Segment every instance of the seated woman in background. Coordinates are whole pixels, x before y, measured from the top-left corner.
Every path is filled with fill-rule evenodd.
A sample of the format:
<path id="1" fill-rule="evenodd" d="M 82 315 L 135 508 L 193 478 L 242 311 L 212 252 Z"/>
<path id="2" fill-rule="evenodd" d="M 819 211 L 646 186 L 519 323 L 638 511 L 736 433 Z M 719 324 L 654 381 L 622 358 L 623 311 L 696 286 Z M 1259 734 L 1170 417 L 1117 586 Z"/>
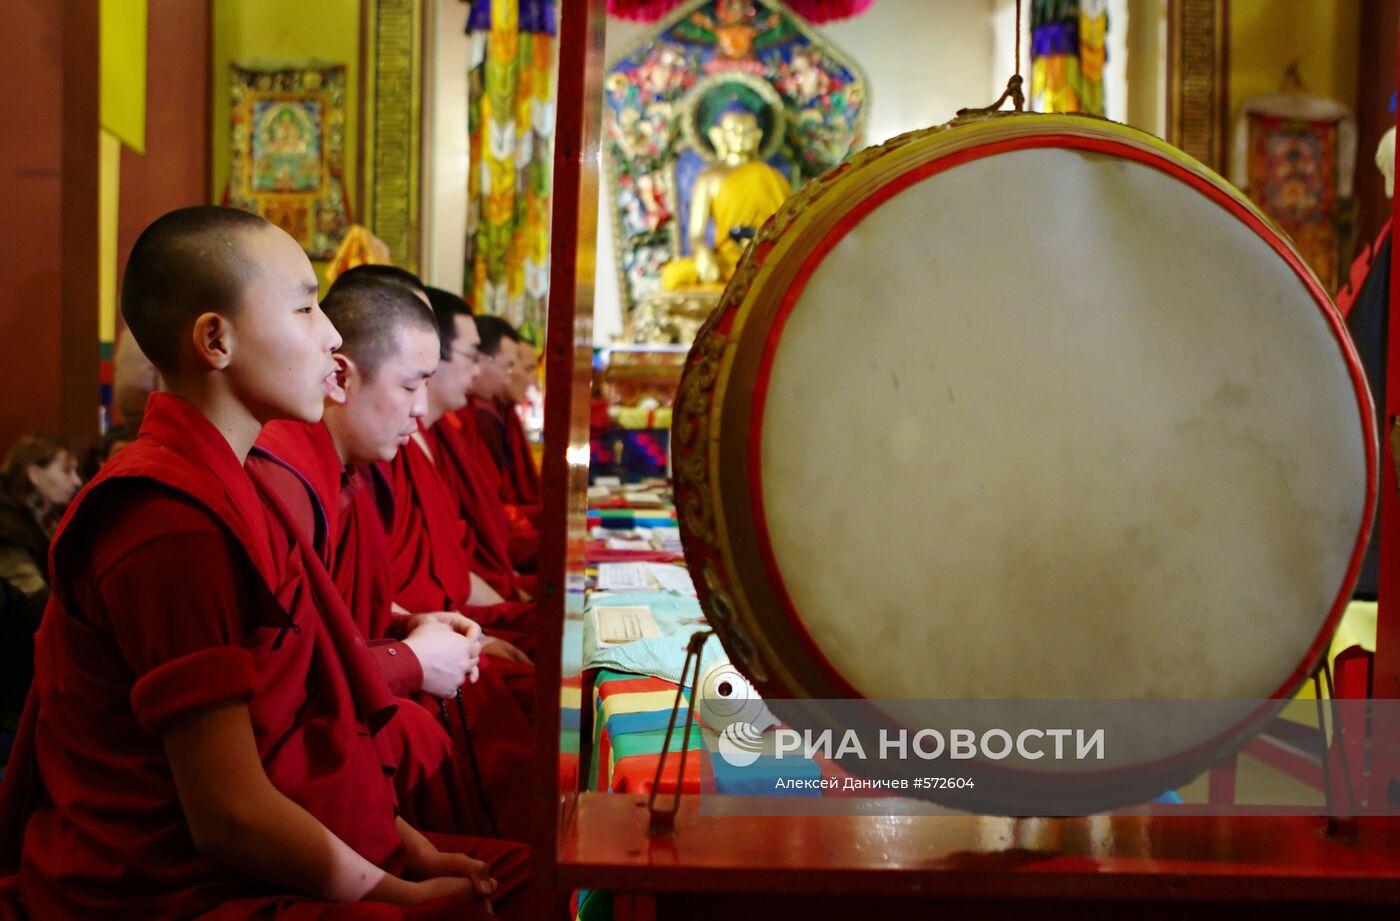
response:
<path id="1" fill-rule="evenodd" d="M 75 455 L 61 441 L 42 435 L 26 435 L 11 448 L 0 470 L 0 576 L 28 594 L 48 593 L 47 562 L 49 539 L 64 511 L 82 485 Z"/>
<path id="2" fill-rule="evenodd" d="M 14 729 L 33 675 L 33 637 L 48 597 L 48 553 L 50 538 L 65 508 L 81 486 L 75 455 L 60 442 L 41 434 L 22 437 L 11 449 L 0 470 L 0 729 Z"/>

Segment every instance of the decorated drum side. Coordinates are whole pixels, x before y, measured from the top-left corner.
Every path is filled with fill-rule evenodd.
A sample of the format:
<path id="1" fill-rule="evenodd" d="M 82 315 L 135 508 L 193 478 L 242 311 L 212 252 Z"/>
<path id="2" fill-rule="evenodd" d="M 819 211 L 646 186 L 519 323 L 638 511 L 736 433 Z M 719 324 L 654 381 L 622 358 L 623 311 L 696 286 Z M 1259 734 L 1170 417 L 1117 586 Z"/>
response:
<path id="1" fill-rule="evenodd" d="M 1319 659 L 1349 597 L 1370 530 L 1377 473 L 1373 410 L 1360 366 L 1330 300 L 1296 253 L 1255 207 L 1209 169 L 1153 137 L 1101 119 L 1025 114 L 985 118 L 905 135 L 859 155 L 798 192 L 759 234 L 689 356 L 679 394 L 673 437 L 675 487 L 686 554 L 708 616 L 732 658 L 783 717 L 782 698 L 957 699 L 1258 699 L 1290 697 Z M 1205 721 L 1158 740 L 1147 785 L 1178 783 L 1228 748 L 1227 727 Z"/>

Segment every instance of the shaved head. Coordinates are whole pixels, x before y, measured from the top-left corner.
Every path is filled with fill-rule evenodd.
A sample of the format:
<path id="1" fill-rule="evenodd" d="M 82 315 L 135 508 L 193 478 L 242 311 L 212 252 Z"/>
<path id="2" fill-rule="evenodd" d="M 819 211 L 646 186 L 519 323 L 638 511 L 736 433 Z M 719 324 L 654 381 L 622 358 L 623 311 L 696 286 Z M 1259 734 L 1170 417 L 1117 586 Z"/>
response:
<path id="1" fill-rule="evenodd" d="M 338 284 L 362 281 L 368 278 L 394 283 L 408 288 L 420 296 L 425 294 L 426 287 L 419 277 L 408 271 L 393 265 L 377 264 L 363 264 L 349 269 L 337 276 L 331 290 Z"/>
<path id="2" fill-rule="evenodd" d="M 436 320 L 441 346 L 441 357 L 445 360 L 450 358 L 451 351 L 458 334 L 458 328 L 455 317 L 472 317 L 471 308 L 463 298 L 451 292 L 435 287 L 428 287 L 426 291 Z"/>
<path id="3" fill-rule="evenodd" d="M 480 350 L 484 353 L 490 355 L 496 355 L 500 350 L 500 344 L 504 339 L 518 343 L 522 340 L 517 330 L 507 321 L 499 316 L 489 315 L 477 315 L 475 319 L 477 328 L 481 338 Z"/>
<path id="4" fill-rule="evenodd" d="M 216 206 L 196 206 L 171 211 L 148 226 L 137 239 L 127 263 L 121 290 L 121 312 L 140 349 L 163 374 L 177 372 L 183 339 L 188 336 L 196 319 L 203 313 L 233 314 L 240 305 L 246 285 L 258 272 L 258 266 L 249 257 L 246 241 L 251 235 L 273 231 L 275 226 L 261 217 L 238 209 Z"/>
<path id="5" fill-rule="evenodd" d="M 468 393 L 481 368 L 481 358 L 477 348 L 477 336 L 469 306 L 461 297 L 443 289 L 429 288 L 428 294 L 435 317 L 438 334 L 440 360 L 435 375 L 429 380 L 427 388 L 429 407 L 424 417 L 424 424 L 433 424 L 444 415 L 462 408 L 468 402 Z"/>
<path id="6" fill-rule="evenodd" d="M 367 379 L 373 379 L 386 360 L 395 353 L 406 332 L 416 330 L 436 336 L 437 330 L 433 312 L 406 284 L 376 274 L 361 274 L 352 278 L 346 273 L 338 278 L 320 305 L 344 341 L 339 351 L 353 360 Z"/>

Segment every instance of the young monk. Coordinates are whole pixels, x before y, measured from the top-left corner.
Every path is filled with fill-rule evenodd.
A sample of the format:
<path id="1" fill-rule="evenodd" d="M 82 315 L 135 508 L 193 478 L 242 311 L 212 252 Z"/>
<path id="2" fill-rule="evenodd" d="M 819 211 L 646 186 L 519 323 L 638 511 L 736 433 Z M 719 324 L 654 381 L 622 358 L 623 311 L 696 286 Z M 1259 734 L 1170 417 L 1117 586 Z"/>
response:
<path id="1" fill-rule="evenodd" d="M 476 371 L 475 330 L 471 317 L 434 310 L 440 341 L 440 362 L 428 385 L 428 410 L 409 442 L 390 465 L 381 465 L 396 498 L 390 543 L 396 603 L 407 611 L 454 609 L 474 617 L 491 636 L 508 641 L 524 653 L 516 658 L 523 665 L 534 645 L 532 604 L 506 600 L 483 579 L 468 554 L 471 547 L 467 524 L 460 516 L 452 492 L 435 465 L 436 459 L 426 435 L 442 413 L 462 408 Z M 522 690 L 520 699 L 523 707 L 533 695 Z"/>
<path id="2" fill-rule="evenodd" d="M 425 532 L 445 537 L 454 527 L 462 536 L 462 548 L 472 574 L 472 593 L 466 606 L 483 622 L 498 626 L 484 647 L 487 654 L 508 658 L 527 668 L 522 672 L 512 669 L 503 670 L 522 708 L 529 712 L 533 698 L 533 673 L 526 655 L 512 644 L 527 650 L 534 645 L 527 621 L 532 608 L 516 601 L 495 602 L 481 586 L 488 578 L 471 564 L 475 553 L 476 532 L 472 521 L 443 513 L 442 493 L 451 498 L 451 487 L 443 481 L 441 490 L 431 481 L 442 477 L 420 476 L 418 487 L 408 480 L 409 472 L 422 469 L 421 457 L 406 458 L 402 451 L 392 467 L 380 466 L 385 478 L 397 475 L 393 491 L 425 500 L 417 510 L 402 503 L 395 505 L 396 518 L 389 528 L 394 562 L 396 592 L 407 592 L 394 603 L 403 611 L 439 594 L 454 599 L 460 591 L 460 570 L 450 549 L 439 549 L 436 561 L 431 550 L 434 542 L 421 540 Z M 349 269 L 336 280 L 342 285 L 367 276 L 404 286 L 433 308 L 443 351 L 438 370 L 428 383 L 429 417 L 421 427 L 424 434 L 412 439 L 430 460 L 435 456 L 426 434 L 437 415 L 459 408 L 458 416 L 467 411 L 462 390 L 469 389 L 479 366 L 475 329 L 469 310 L 444 309 L 443 301 L 433 305 L 422 282 L 413 274 L 394 266 L 368 264 Z M 459 297 L 456 305 L 466 308 Z"/>
<path id="3" fill-rule="evenodd" d="M 392 461 L 411 436 L 427 405 L 425 385 L 438 364 L 439 341 L 433 314 L 409 289 L 378 277 L 363 274 L 337 280 L 321 305 L 345 340 L 335 355 L 337 369 L 320 426 L 276 422 L 265 428 L 249 465 L 258 481 L 305 506 L 303 526 L 308 533 L 319 528 L 328 535 L 317 543 L 328 555 L 335 582 L 397 695 L 419 695 L 426 708 L 405 704 L 379 737 L 387 740 L 401 812 L 415 826 L 456 832 L 487 829 L 495 817 L 499 828 L 523 834 L 524 809 L 517 809 L 530 771 L 530 726 L 503 681 L 506 661 L 477 671 L 472 665 L 480 631 L 475 623 L 455 611 L 395 614 L 392 610 L 390 560 L 384 529 L 395 501 L 373 464 Z M 438 698 L 454 698 L 460 686 L 470 719 L 483 790 L 495 815 L 487 817 L 463 780 L 471 777 L 470 756 L 454 757 L 452 741 L 440 723 Z M 453 704 L 448 726 L 461 725 Z M 308 496 L 325 509 L 314 516 Z M 389 636 L 407 636 L 403 643 L 389 641 Z"/>
<path id="4" fill-rule="evenodd" d="M 501 317 L 488 315 L 474 317 L 483 358 L 481 373 L 474 380 L 471 392 L 473 408 L 478 417 L 477 436 L 484 455 L 493 464 L 496 476 L 500 478 L 502 498 L 506 498 L 505 478 L 506 474 L 506 425 L 498 406 L 507 399 L 516 372 L 520 336 L 513 326 Z"/>
<path id="5" fill-rule="evenodd" d="M 516 572 L 509 550 L 510 522 L 487 464 L 471 446 L 472 427 L 465 426 L 457 411 L 465 407 L 465 393 L 445 392 L 443 388 L 430 388 L 428 419 L 436 419 L 425 435 L 439 472 L 455 497 L 459 514 L 469 527 L 469 551 L 480 575 L 504 597 L 525 598 L 533 593 L 535 579 Z M 468 304 L 459 296 L 438 288 L 428 288 L 428 297 L 435 313 L 452 319 L 452 326 L 442 325 L 453 334 L 451 349 L 475 353 L 478 347 L 475 326 Z M 478 376 L 481 362 L 473 363 L 473 379 Z"/>
<path id="6" fill-rule="evenodd" d="M 464 337 L 455 351 L 444 349 L 441 368 L 429 390 L 439 393 L 469 386 L 480 360 L 473 336 L 470 342 Z M 438 310 L 432 307 L 427 288 L 416 275 L 398 267 L 389 265 L 365 264 L 346 271 L 337 278 L 336 284 L 342 287 L 369 279 L 395 284 L 411 292 L 434 312 L 436 323 Z M 512 588 L 486 576 L 469 565 L 471 590 L 467 603 L 474 606 L 494 605 L 516 597 Z M 425 572 L 424 561 L 429 558 L 426 547 L 417 548 L 424 552 L 413 554 L 414 567 L 404 567 L 407 558 L 396 543 L 395 550 L 399 570 L 410 569 L 421 575 Z M 454 574 L 446 571 L 454 568 L 445 559 L 439 568 L 445 572 L 437 578 L 440 585 L 429 590 L 447 589 L 449 595 L 453 594 Z M 457 331 L 468 327 L 450 325 L 455 322 L 450 315 L 444 315 L 443 322 L 449 325 L 439 329 L 439 335 L 456 341 Z M 474 555 L 474 531 L 463 526 L 463 545 L 469 562 Z M 416 587 L 405 602 L 411 604 L 424 600 Z M 407 536 L 401 527 L 398 537 Z M 395 527 L 391 523 L 389 531 L 392 535 Z M 402 516 L 398 525 L 405 524 Z"/>
<path id="7" fill-rule="evenodd" d="M 522 572 L 533 572 L 538 558 L 539 535 L 537 528 L 539 503 L 512 503 L 507 456 L 508 448 L 507 422 L 500 405 L 509 398 L 518 366 L 520 336 L 513 326 L 499 316 L 475 316 L 483 357 L 482 371 L 472 383 L 470 408 L 460 414 L 464 423 L 464 437 L 474 446 L 494 490 L 504 504 L 509 524 L 509 550 L 514 566 Z"/>
<path id="8" fill-rule="evenodd" d="M 318 559 L 293 539 L 285 510 L 260 496 L 242 465 L 263 424 L 274 419 L 318 420 L 339 337 L 316 305 L 317 278 L 298 244 L 274 225 L 238 210 L 205 206 L 174 211 L 149 226 L 133 247 L 122 287 L 122 312 L 137 341 L 159 370 L 167 392 L 151 396 L 137 440 L 113 459 L 73 503 L 53 539 L 53 593 L 37 640 L 35 684 L 0 796 L 0 866 L 21 857 L 20 890 L 31 918 L 378 918 L 409 916 L 389 905 L 334 905 L 360 901 L 416 905 L 411 917 L 471 917 L 482 913 L 473 898 L 503 895 L 525 868 L 522 848 L 455 838 L 496 862 L 499 890 L 483 862 L 437 848 L 394 813 L 393 794 L 371 736 L 392 713 L 392 699 Z"/>

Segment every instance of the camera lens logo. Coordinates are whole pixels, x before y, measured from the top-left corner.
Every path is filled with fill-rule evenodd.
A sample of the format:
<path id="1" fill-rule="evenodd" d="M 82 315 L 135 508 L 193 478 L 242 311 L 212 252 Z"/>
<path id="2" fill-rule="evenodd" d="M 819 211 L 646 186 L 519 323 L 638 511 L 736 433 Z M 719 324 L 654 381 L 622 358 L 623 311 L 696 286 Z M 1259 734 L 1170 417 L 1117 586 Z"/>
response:
<path id="1" fill-rule="evenodd" d="M 727 726 L 719 736 L 718 747 L 720 755 L 727 764 L 734 767 L 746 767 L 756 762 L 760 756 L 762 747 L 762 733 L 748 722 L 736 722 Z"/>

